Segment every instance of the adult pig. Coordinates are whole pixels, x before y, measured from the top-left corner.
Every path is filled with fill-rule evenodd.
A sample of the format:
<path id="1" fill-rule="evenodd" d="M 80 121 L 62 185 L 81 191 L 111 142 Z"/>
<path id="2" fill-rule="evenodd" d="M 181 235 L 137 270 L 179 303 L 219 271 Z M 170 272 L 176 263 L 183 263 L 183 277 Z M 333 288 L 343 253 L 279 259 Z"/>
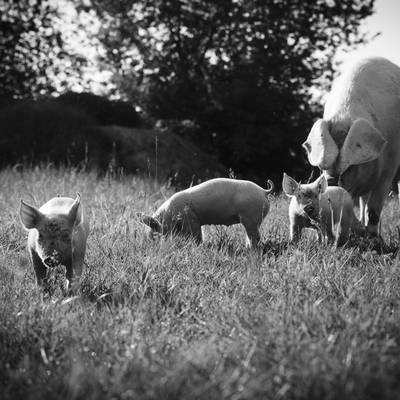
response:
<path id="1" fill-rule="evenodd" d="M 337 183 L 344 188 L 354 197 L 360 197 L 360 220 L 367 228 L 367 232 L 372 235 L 377 235 L 380 216 L 384 201 L 400 163 L 400 68 L 386 59 L 374 57 L 358 61 L 335 81 L 326 102 L 323 117 L 315 122 L 303 146 L 306 150 L 310 164 L 323 170 L 329 185 Z"/>

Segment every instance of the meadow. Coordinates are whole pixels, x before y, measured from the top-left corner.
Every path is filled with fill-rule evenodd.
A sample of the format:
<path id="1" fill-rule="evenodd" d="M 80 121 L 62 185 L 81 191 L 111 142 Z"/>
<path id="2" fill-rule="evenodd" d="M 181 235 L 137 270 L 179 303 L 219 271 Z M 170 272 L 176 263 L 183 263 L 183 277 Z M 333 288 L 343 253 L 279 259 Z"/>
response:
<path id="1" fill-rule="evenodd" d="M 189 241 L 169 237 L 164 240 L 152 241 L 145 234 L 145 228 L 135 219 L 135 211 L 153 211 L 174 190 L 153 180 L 129 176 L 98 176 L 92 172 L 42 167 L 19 171 L 11 168 L 0 171 L 0 391 L 2 399 L 340 399 L 400 399 L 400 261 L 395 250 L 399 243 L 399 208 L 397 198 L 387 199 L 382 220 L 382 234 L 390 249 L 382 254 L 356 242 L 337 250 L 306 237 L 296 246 L 288 244 L 288 199 L 281 195 L 270 196 L 271 209 L 263 224 L 264 252 L 246 250 L 243 227 L 206 227 L 205 243 L 199 246 Z M 61 276 L 54 280 L 51 292 L 44 293 L 36 284 L 26 251 L 26 233 L 20 224 L 18 210 L 20 197 L 37 206 L 59 193 L 73 197 L 79 190 L 91 227 L 84 273 L 76 293 L 72 297 L 62 294 Z"/>

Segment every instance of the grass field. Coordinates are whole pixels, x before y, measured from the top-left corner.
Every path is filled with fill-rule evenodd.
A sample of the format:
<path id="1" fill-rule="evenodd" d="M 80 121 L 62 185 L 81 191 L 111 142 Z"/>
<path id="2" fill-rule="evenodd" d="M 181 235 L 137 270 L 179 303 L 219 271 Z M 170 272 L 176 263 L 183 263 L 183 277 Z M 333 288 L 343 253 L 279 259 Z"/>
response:
<path id="1" fill-rule="evenodd" d="M 354 246 L 336 250 L 305 238 L 297 247 L 288 245 L 287 198 L 271 196 L 271 210 L 263 225 L 264 253 L 259 255 L 244 248 L 244 230 L 239 226 L 228 228 L 207 227 L 205 241 L 200 247 L 182 240 L 149 241 L 144 229 L 135 219 L 135 211 L 152 211 L 172 190 L 164 186 L 132 177 L 98 179 L 95 174 L 48 168 L 40 168 L 22 172 L 9 169 L 0 172 L 0 394 L 1 399 L 362 399 L 400 399 L 400 262 L 394 253 L 380 254 Z M 77 191 L 81 192 L 86 213 L 91 224 L 85 270 L 76 297 L 63 296 L 57 279 L 51 295 L 45 295 L 36 285 L 26 251 L 26 233 L 19 222 L 18 209 L 20 197 L 38 206 L 58 193 L 73 196 Z M 397 247 L 399 212 L 397 199 L 387 199 L 382 222 L 383 236 L 393 249 Z"/>

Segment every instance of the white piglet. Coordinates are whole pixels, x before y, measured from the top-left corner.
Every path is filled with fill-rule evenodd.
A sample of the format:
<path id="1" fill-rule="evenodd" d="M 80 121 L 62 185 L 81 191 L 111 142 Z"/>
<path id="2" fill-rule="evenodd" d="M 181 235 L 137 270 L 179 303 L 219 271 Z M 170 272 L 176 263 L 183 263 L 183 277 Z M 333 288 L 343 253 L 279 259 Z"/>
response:
<path id="1" fill-rule="evenodd" d="M 38 209 L 28 204 L 21 200 L 20 211 L 20 215 L 21 221 L 24 227 L 29 230 L 28 239 L 28 249 L 30 257 L 36 276 L 38 284 L 42 285 L 47 275 L 48 268 L 58 265 L 64 265 L 66 269 L 66 277 L 69 285 L 75 276 L 79 277 L 82 272 L 83 264 L 86 248 L 86 243 L 89 232 L 89 226 L 88 222 L 84 217 L 79 195 L 78 193 L 75 200 L 68 197 L 56 197 L 51 199 Z"/>
<path id="2" fill-rule="evenodd" d="M 317 229 L 320 241 L 323 238 L 337 246 L 341 246 L 347 241 L 351 231 L 358 231 L 359 227 L 359 223 L 354 213 L 354 203 L 349 193 L 343 188 L 336 186 L 328 186 L 325 176 L 322 175 L 312 183 L 308 184 L 300 184 L 284 172 L 282 187 L 284 192 L 291 200 L 289 207 L 290 233 L 290 240 L 295 243 L 300 237 L 303 228 L 312 228 Z"/>
<path id="3" fill-rule="evenodd" d="M 251 181 L 223 178 L 215 178 L 176 193 L 161 205 L 152 216 L 145 215 L 141 213 L 137 214 L 139 220 L 149 226 L 152 232 L 162 234 L 177 233 L 194 238 L 198 243 L 202 242 L 202 236 L 201 225 L 231 225 L 241 223 L 245 227 L 247 235 L 247 244 L 255 248 L 260 241 L 259 230 L 263 220 L 269 210 L 268 196 L 273 190 L 273 183 L 269 180 L 270 189 L 266 190 Z"/>

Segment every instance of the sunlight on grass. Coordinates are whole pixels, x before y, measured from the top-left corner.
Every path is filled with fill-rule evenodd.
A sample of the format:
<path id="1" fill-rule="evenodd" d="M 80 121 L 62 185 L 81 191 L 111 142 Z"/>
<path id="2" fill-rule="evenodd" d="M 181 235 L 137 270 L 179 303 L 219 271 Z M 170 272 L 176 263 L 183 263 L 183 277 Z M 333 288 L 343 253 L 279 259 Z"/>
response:
<path id="1" fill-rule="evenodd" d="M 156 241 L 149 240 L 142 225 L 134 218 L 137 211 L 153 211 L 173 190 L 135 177 L 118 179 L 102 178 L 93 173 L 39 168 L 22 172 L 7 169 L 0 173 L 0 207 L 1 213 L 0 246 L 0 389 L 3 399 L 28 398 L 132 398 L 149 399 L 160 398 L 249 399 L 394 398 L 399 394 L 400 346 L 400 273 L 398 256 L 394 253 L 382 254 L 348 246 L 338 250 L 317 243 L 312 236 L 303 238 L 297 247 L 288 244 L 288 200 L 282 196 L 271 196 L 271 210 L 264 223 L 262 234 L 265 245 L 262 253 L 245 249 L 244 231 L 242 227 L 206 227 L 204 244 L 197 246 L 190 241 L 170 237 Z M 85 269 L 77 293 L 66 298 L 58 289 L 47 295 L 37 287 L 26 254 L 26 233 L 19 222 L 18 209 L 20 197 L 38 206 L 56 194 L 74 196 L 77 191 L 81 193 L 85 212 L 91 225 Z M 398 246 L 398 204 L 396 198 L 388 200 L 382 220 L 382 235 L 394 248 Z"/>

